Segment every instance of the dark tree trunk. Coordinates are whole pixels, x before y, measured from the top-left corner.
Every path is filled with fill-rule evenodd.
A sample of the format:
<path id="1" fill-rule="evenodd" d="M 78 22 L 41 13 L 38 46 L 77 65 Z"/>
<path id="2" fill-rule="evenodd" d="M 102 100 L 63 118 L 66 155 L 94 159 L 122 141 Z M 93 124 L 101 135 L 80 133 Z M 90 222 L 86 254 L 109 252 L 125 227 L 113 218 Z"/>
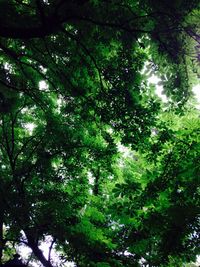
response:
<path id="1" fill-rule="evenodd" d="M 30 235 L 26 235 L 27 237 L 28 242 L 28 246 L 32 249 L 32 251 L 37 258 L 43 265 L 45 267 L 53 267 L 53 266 L 50 261 L 49 261 L 44 257 L 43 252 L 39 249 L 38 244 Z"/>
<path id="2" fill-rule="evenodd" d="M 99 189 L 100 175 L 100 168 L 98 168 L 97 171 L 94 171 L 94 181 L 93 194 L 96 196 L 100 195 L 99 194 Z"/>

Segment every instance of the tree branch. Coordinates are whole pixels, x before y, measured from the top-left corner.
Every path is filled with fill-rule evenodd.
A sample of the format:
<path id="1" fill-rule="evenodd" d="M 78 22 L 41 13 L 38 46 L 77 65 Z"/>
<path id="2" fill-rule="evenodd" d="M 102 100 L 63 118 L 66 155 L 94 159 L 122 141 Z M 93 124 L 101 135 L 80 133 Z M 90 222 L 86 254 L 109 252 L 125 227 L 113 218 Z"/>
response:
<path id="1" fill-rule="evenodd" d="M 51 243 L 50 248 L 49 246 L 48 260 L 50 263 L 51 259 L 51 252 L 54 244 L 56 240 L 55 238 L 54 238 Z"/>

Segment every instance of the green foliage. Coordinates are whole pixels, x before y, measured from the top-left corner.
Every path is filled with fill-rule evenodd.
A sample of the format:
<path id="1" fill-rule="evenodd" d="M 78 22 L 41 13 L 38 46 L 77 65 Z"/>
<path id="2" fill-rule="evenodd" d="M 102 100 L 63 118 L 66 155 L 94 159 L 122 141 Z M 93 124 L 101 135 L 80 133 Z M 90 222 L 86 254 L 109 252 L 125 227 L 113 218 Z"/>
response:
<path id="1" fill-rule="evenodd" d="M 144 263 L 153 266 L 180 266 L 187 262 L 194 261 L 199 252 L 199 157 L 200 149 L 199 128 L 200 122 L 198 113 L 194 108 L 190 112 L 187 102 L 191 95 L 191 85 L 198 75 L 198 49 L 199 35 L 198 24 L 199 6 L 198 1 L 134 1 L 100 1 L 96 0 L 70 1 L 32 1 L 2 0 L 0 4 L 0 203 L 0 224 L 1 228 L 0 235 L 0 260 L 7 261 L 7 255 L 23 243 L 31 249 L 35 258 L 45 267 L 57 266 L 50 252 L 55 249 L 60 257 L 60 266 L 66 261 L 73 261 L 79 266 L 116 267 L 127 266 L 140 266 Z M 155 88 L 148 83 L 148 77 L 154 74 L 159 75 L 169 101 L 165 105 L 156 95 Z M 39 246 L 49 235 L 52 239 L 49 250 L 49 259 L 45 258 Z M 190 47 L 195 51 L 195 60 L 187 54 Z"/>
<path id="2" fill-rule="evenodd" d="M 152 264 L 156 266 L 168 266 L 169 258 L 172 265 L 176 262 L 192 261 L 199 252 L 198 246 L 199 230 L 199 179 L 198 175 L 199 165 L 198 161 L 199 155 L 199 139 L 197 133 L 199 130 L 199 116 L 194 113 L 180 117 L 178 121 L 175 115 L 168 129 L 168 137 L 161 138 L 167 127 L 159 128 L 164 122 L 169 125 L 164 114 L 165 120 L 158 126 L 156 135 L 152 136 L 150 149 L 148 153 L 146 149 L 146 168 L 144 164 L 141 170 L 141 162 L 135 161 L 134 156 L 132 159 L 134 165 L 139 164 L 140 169 L 134 168 L 132 169 L 139 173 L 130 177 L 129 161 L 124 164 L 125 171 L 124 176 L 128 184 L 121 184 L 121 191 L 119 183 L 113 190 L 113 194 L 118 197 L 117 202 L 113 204 L 121 215 L 120 223 L 124 232 L 126 228 L 126 244 L 128 251 L 135 254 L 144 259 L 148 264 Z M 140 180 L 141 187 L 138 186 L 138 175 L 144 176 Z M 159 144 L 157 151 L 154 148 L 154 144 Z M 146 184 L 141 184 L 144 179 Z"/>

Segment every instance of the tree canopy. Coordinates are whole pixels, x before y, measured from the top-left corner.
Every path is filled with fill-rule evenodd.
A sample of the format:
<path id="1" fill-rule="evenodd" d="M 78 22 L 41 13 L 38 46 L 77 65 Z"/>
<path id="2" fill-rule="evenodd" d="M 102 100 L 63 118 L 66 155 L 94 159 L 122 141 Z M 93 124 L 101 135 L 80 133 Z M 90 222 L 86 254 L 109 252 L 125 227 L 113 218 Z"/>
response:
<path id="1" fill-rule="evenodd" d="M 27 262 L 30 266 L 35 262 L 46 267 L 54 267 L 58 265 L 52 256 L 52 250 L 56 251 L 60 261 L 58 266 L 67 266 L 67 261 L 73 261 L 76 266 L 118 267 L 123 266 L 181 266 L 186 263 L 194 261 L 199 253 L 199 216 L 200 124 L 199 113 L 195 106 L 192 91 L 193 85 L 198 82 L 200 55 L 199 15 L 200 11 L 198 1 L 177 0 L 173 1 L 145 0 L 141 1 L 129 0 L 120 1 L 116 0 L 51 0 L 0 0 L 0 188 L 0 260 L 2 264 L 21 244 L 30 248 L 32 252 Z M 157 95 L 155 86 L 149 83 L 148 78 L 156 74 L 160 79 L 168 102 L 164 102 Z M 46 257 L 40 247 L 48 236 L 51 240 L 48 257 Z"/>

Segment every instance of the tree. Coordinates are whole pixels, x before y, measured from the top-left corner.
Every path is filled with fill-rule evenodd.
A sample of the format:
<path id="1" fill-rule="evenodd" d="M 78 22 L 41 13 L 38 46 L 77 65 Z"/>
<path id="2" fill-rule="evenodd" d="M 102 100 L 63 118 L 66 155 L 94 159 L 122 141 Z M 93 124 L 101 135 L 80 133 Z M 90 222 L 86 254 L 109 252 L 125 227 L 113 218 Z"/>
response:
<path id="1" fill-rule="evenodd" d="M 157 127 L 157 134 L 152 136 L 150 147 L 142 151 L 143 155 L 137 154 L 137 161 L 133 156 L 124 164 L 123 171 L 124 181 L 116 185 L 113 193 L 119 199 L 112 204 L 117 213 L 115 218 L 119 218 L 119 236 L 124 233 L 123 240 L 125 249 L 132 254 L 137 256 L 151 266 L 167 266 L 182 265 L 186 262 L 195 261 L 195 257 L 199 254 L 199 200 L 200 202 L 198 182 L 199 165 L 198 161 L 199 153 L 199 115 L 194 111 L 182 117 L 169 114 L 165 115 Z M 121 219 L 119 216 L 119 210 L 121 213 Z"/>
<path id="2" fill-rule="evenodd" d="M 147 182 L 148 178 L 144 173 L 145 187 L 141 187 L 141 182 L 135 182 L 131 174 L 124 184 L 116 182 L 116 165 L 119 155 L 118 144 L 129 145 L 137 151 L 146 150 L 150 155 L 158 144 L 158 153 L 163 153 L 163 158 L 158 156 L 157 161 L 161 166 L 159 172 L 165 167 L 165 161 L 168 156 L 162 140 L 153 145 L 150 138 L 153 127 L 157 127 L 157 121 L 162 105 L 148 85 L 146 75 L 141 73 L 145 64 L 150 61 L 153 72 L 158 68 L 160 75 L 164 75 L 165 92 L 172 98 L 168 108 L 176 107 L 176 113 L 180 111 L 190 94 L 189 78 L 185 79 L 186 75 L 186 49 L 185 36 L 193 36 L 190 31 L 192 12 L 197 12 L 198 8 L 196 1 L 176 1 L 172 4 L 167 1 L 103 1 L 86 0 L 62 1 L 25 1 L 12 0 L 1 1 L 0 22 L 0 104 L 1 166 L 0 193 L 1 212 L 0 216 L 1 234 L 0 257 L 8 242 L 23 243 L 31 248 L 36 258 L 46 267 L 54 266 L 51 256 L 52 245 L 63 252 L 63 258 L 76 261 L 77 266 L 138 266 L 141 257 L 153 264 L 160 264 L 159 259 L 166 263 L 171 255 L 169 232 L 172 231 L 173 211 L 160 206 L 151 194 L 159 194 L 161 188 L 154 185 L 163 182 L 159 174 L 152 174 L 152 184 Z M 126 226 L 133 217 L 129 213 L 132 208 L 136 214 L 149 201 L 162 208 L 162 219 L 170 213 L 170 219 L 165 221 L 166 227 L 160 231 L 147 236 L 144 229 L 139 232 Z M 48 234 L 53 238 L 49 251 L 49 259 L 45 258 L 38 246 Z M 149 231 L 153 215 L 151 211 L 146 218 L 139 217 L 142 227 L 146 226 Z M 157 240 L 156 247 L 152 248 L 155 260 L 146 248 L 153 237 Z M 175 146 L 171 129 L 163 128 L 163 132 L 169 135 L 171 146 Z M 170 199 L 177 185 L 168 182 L 165 189 L 170 191 Z M 187 148 L 179 145 L 173 160 L 178 161 L 177 157 Z M 192 227 L 199 227 L 193 215 L 185 214 L 192 220 Z M 179 256 L 179 235 L 174 253 Z M 180 204 L 174 195 L 173 203 L 180 209 Z M 188 221 L 184 223 L 184 231 L 189 231 Z M 186 192 L 185 201 L 195 192 Z M 122 196 L 122 201 L 115 200 L 115 194 Z M 118 216 L 114 208 L 126 214 Z M 129 197 L 137 200 L 133 206 L 130 202 Z M 176 167 L 170 162 L 170 172 Z M 137 242 L 130 238 L 131 230 Z M 163 246 L 167 238 L 168 248 Z M 185 212 L 188 206 L 181 206 Z M 130 246 L 130 254 L 125 254 Z M 190 251 L 185 248 L 184 255 Z M 134 223 L 138 224 L 136 215 Z M 118 223 L 122 220 L 123 227 Z"/>

